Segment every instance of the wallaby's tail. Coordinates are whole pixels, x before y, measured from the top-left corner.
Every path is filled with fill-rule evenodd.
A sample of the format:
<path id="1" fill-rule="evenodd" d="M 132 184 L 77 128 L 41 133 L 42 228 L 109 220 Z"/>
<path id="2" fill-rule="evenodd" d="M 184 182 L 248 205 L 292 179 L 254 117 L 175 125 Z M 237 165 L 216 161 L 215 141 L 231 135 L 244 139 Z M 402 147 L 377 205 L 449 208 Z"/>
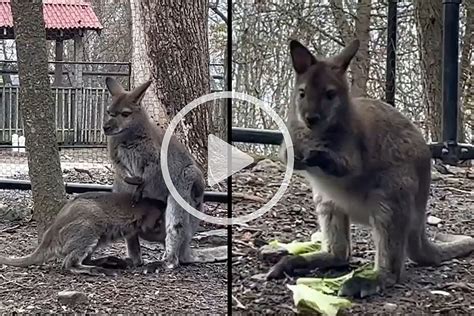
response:
<path id="1" fill-rule="evenodd" d="M 444 261 L 459 257 L 463 257 L 468 255 L 472 252 L 474 252 L 474 238 L 468 236 L 462 235 L 439 234 L 435 237 L 437 242 L 430 241 L 423 230 L 421 235 L 416 238 L 410 238 L 409 243 L 408 251 L 410 259 L 421 265 L 437 265 Z"/>
<path id="2" fill-rule="evenodd" d="M 51 249 L 50 251 L 51 245 L 51 239 L 49 235 L 49 229 L 45 233 L 41 242 L 35 250 L 34 252 L 28 255 L 20 257 L 6 257 L 0 256 L 0 265 L 4 264 L 7 265 L 21 267 L 26 267 L 32 265 L 39 265 L 50 259 Z"/>

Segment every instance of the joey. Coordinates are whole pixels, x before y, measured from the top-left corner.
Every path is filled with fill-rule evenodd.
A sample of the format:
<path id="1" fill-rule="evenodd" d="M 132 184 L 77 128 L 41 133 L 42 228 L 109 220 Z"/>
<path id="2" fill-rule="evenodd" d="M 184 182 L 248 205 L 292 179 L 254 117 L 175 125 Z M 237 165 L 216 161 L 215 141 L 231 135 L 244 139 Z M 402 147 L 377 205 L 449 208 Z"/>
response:
<path id="1" fill-rule="evenodd" d="M 166 205 L 162 201 L 147 199 L 143 199 L 135 205 L 132 200 L 132 195 L 127 193 L 91 192 L 78 195 L 64 205 L 51 225 L 44 234 L 39 245 L 31 254 L 21 257 L 6 257 L 0 256 L 0 264 L 23 267 L 42 264 L 54 258 L 62 258 L 63 262 L 62 267 L 67 271 L 78 274 L 97 275 L 115 275 L 116 271 L 111 268 L 127 268 L 127 262 L 115 257 L 108 257 L 92 259 L 92 255 L 98 248 L 105 247 L 110 243 L 138 233 L 146 233 L 161 226 Z"/>

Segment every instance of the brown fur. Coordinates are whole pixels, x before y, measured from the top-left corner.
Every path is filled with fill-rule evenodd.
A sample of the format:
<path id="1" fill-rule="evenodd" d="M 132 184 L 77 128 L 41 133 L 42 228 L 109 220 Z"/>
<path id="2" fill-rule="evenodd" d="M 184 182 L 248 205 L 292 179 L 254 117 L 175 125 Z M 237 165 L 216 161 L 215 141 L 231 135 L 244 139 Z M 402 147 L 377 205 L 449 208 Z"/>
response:
<path id="1" fill-rule="evenodd" d="M 26 256 L 17 258 L 11 257 L 0 257 L 0 264 L 10 265 L 23 267 L 42 264 L 56 257 L 63 258 L 63 268 L 74 273 L 95 275 L 100 274 L 112 275 L 116 273 L 106 268 L 92 265 L 105 261 L 98 259 L 90 259 L 93 253 L 98 247 L 103 247 L 112 242 L 139 233 L 146 233 L 157 230 L 157 226 L 163 228 L 163 216 L 165 205 L 160 201 L 145 199 L 134 205 L 131 194 L 123 193 L 90 192 L 82 194 L 65 204 L 56 217 L 53 223 L 44 234 L 41 242 L 34 252 Z"/>
<path id="2" fill-rule="evenodd" d="M 474 237 L 447 235 L 441 237 L 442 243 L 431 243 L 425 233 L 426 211 L 431 178 L 431 153 L 421 133 L 412 123 L 393 107 L 381 101 L 364 98 L 350 98 L 345 72 L 358 47 L 358 40 L 351 43 L 338 55 L 329 59 L 318 59 L 299 43 L 293 40 L 290 46 L 296 77 L 295 90 L 289 112 L 288 126 L 295 146 L 295 169 L 301 169 L 312 185 L 321 229 L 324 237 L 322 253 L 307 257 L 286 257 L 269 272 L 269 278 L 282 276 L 283 272 L 292 272 L 296 269 L 307 269 L 346 265 L 350 257 L 350 221 L 372 227 L 376 249 L 375 268 L 379 273 L 379 277 L 373 284 L 356 280 L 347 284 L 341 291 L 341 295 L 362 296 L 369 295 L 402 280 L 406 255 L 416 263 L 436 265 L 445 260 L 467 255 L 474 250 Z"/>

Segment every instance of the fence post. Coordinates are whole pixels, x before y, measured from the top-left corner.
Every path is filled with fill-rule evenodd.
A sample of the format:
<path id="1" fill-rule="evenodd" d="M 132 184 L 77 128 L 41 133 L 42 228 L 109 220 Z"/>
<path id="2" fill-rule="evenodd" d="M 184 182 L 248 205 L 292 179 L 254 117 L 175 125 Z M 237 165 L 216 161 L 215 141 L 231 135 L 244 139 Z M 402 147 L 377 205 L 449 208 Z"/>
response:
<path id="1" fill-rule="evenodd" d="M 443 0 L 443 47 L 442 70 L 442 136 L 444 145 L 442 161 L 451 165 L 456 165 L 459 160 L 460 153 L 460 149 L 457 144 L 458 140 L 458 108 L 459 104 L 458 87 L 458 79 L 459 70 L 458 66 L 459 46 L 459 7 L 461 0 Z"/>

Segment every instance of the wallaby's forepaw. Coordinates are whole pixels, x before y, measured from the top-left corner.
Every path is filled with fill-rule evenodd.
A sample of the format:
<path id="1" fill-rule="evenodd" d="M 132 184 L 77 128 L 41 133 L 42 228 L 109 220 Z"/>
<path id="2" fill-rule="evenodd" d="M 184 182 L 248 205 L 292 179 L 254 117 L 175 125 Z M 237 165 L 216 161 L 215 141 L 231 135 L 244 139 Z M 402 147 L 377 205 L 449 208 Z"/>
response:
<path id="1" fill-rule="evenodd" d="M 139 185 L 143 183 L 144 182 L 142 178 L 137 176 L 132 176 L 134 177 L 125 177 L 124 180 L 127 184 L 134 185 Z"/>
<path id="2" fill-rule="evenodd" d="M 377 294 L 381 293 L 383 287 L 379 279 L 371 279 L 355 276 L 345 282 L 344 283 L 338 293 L 339 296 L 342 296 L 358 298 L 363 298 Z"/>
<path id="3" fill-rule="evenodd" d="M 134 205 L 138 203 L 142 198 L 143 194 L 143 190 L 139 189 L 136 189 L 132 195 L 132 204 Z"/>
<path id="4" fill-rule="evenodd" d="M 326 173 L 333 176 L 338 177 L 342 177 L 346 175 L 348 171 L 344 167 L 337 164 L 333 159 L 328 151 L 323 150 L 319 149 L 309 151 L 305 156 L 302 161 L 303 164 L 309 167 L 318 167 Z"/>

